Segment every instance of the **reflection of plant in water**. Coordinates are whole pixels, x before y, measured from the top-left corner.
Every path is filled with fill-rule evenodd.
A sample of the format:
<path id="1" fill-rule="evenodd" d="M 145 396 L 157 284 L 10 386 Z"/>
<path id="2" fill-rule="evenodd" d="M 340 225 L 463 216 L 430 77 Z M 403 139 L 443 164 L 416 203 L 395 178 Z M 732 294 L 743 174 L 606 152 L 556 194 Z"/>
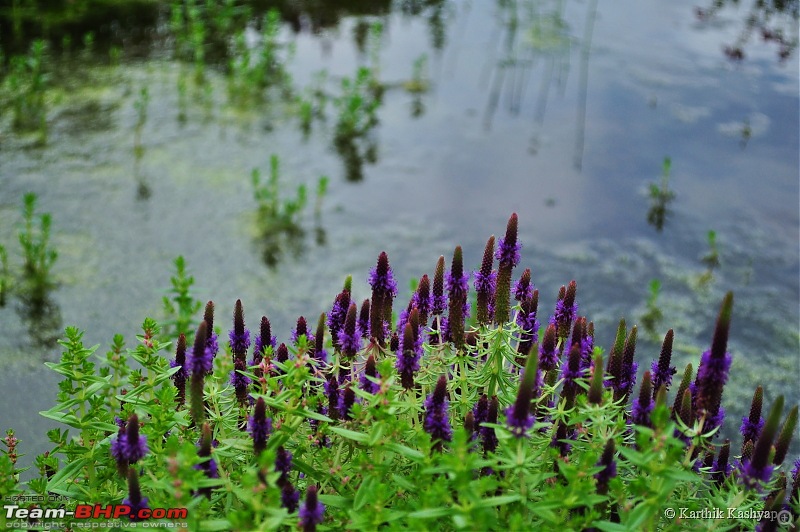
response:
<path id="1" fill-rule="evenodd" d="M 424 53 L 414 61 L 412 69 L 412 76 L 410 80 L 404 83 L 404 89 L 412 95 L 412 117 L 419 117 L 425 112 L 424 104 L 421 96 L 428 91 L 430 87 L 430 83 L 427 77 L 427 57 Z"/>
<path id="2" fill-rule="evenodd" d="M 34 300 L 24 295 L 20 296 L 20 305 L 16 310 L 26 327 L 30 338 L 34 346 L 46 348 L 54 346 L 61 333 L 62 319 L 59 305 L 46 293 L 41 300 Z"/>
<path id="3" fill-rule="evenodd" d="M 307 188 L 305 184 L 298 185 L 295 197 L 284 198 L 281 195 L 279 161 L 278 155 L 273 154 L 270 158 L 270 175 L 266 182 L 262 181 L 260 171 L 255 168 L 251 174 L 254 198 L 258 204 L 257 221 L 259 237 L 263 246 L 263 261 L 270 266 L 275 266 L 280 259 L 284 247 L 288 247 L 296 256 L 302 252 L 302 246 L 305 233 L 300 218 L 308 202 Z M 329 180 L 326 176 L 321 176 L 317 185 L 314 212 L 317 228 L 317 241 L 324 240 L 324 230 L 320 232 L 321 226 L 321 211 L 323 198 L 326 193 Z"/>
<path id="4" fill-rule="evenodd" d="M 363 177 L 361 168 L 364 162 L 374 162 L 377 157 L 377 147 L 370 134 L 372 129 L 378 124 L 377 111 L 382 102 L 383 88 L 374 76 L 370 68 L 360 66 L 354 79 L 344 78 L 341 84 L 341 95 L 333 100 L 338 112 L 334 135 L 334 146 L 337 152 L 344 160 L 346 169 L 346 176 L 349 181 L 360 181 Z"/>
<path id="5" fill-rule="evenodd" d="M 134 104 L 134 108 L 136 112 L 137 118 L 134 128 L 134 145 L 133 149 L 134 157 L 134 174 L 137 184 L 137 198 L 143 200 L 149 199 L 151 193 L 151 189 L 141 171 L 141 161 L 145 153 L 145 149 L 142 140 L 142 131 L 147 121 L 147 112 L 149 100 L 149 92 L 147 86 L 143 86 L 140 90 L 139 95 Z"/>
<path id="6" fill-rule="evenodd" d="M 800 13 L 800 3 L 796 0 L 766 2 L 762 0 L 752 0 L 750 6 L 744 18 L 744 25 L 735 42 L 724 47 L 724 52 L 727 57 L 733 60 L 743 60 L 746 56 L 744 49 L 755 35 L 759 35 L 764 42 L 774 43 L 778 48 L 777 52 L 780 60 L 784 61 L 790 57 L 798 45 L 798 20 Z M 699 20 L 704 22 L 712 20 L 726 7 L 739 8 L 740 0 L 714 0 L 712 5 L 707 8 L 695 8 L 695 14 Z"/>
<path id="7" fill-rule="evenodd" d="M 49 77 L 47 73 L 47 46 L 44 40 L 34 40 L 27 55 L 11 57 L 1 88 L 0 97 L 0 108 L 11 107 L 13 118 L 13 127 L 20 131 L 35 131 L 39 133 L 41 142 L 46 141 L 47 127 L 47 110 L 46 93 Z M 4 64 L 0 60 L 0 68 Z"/>
<path id="8" fill-rule="evenodd" d="M 164 338 L 176 338 L 181 334 L 189 334 L 195 325 L 194 317 L 202 306 L 202 302 L 195 299 L 191 293 L 191 288 L 194 283 L 194 277 L 188 274 L 184 257 L 179 255 L 174 262 L 176 273 L 170 279 L 172 285 L 168 294 L 163 297 L 163 307 L 166 318 L 162 332 Z"/>
<path id="9" fill-rule="evenodd" d="M 645 331 L 653 337 L 657 334 L 656 328 L 663 318 L 662 312 L 657 302 L 661 286 L 661 282 L 657 279 L 653 279 L 649 284 L 649 295 L 646 304 L 646 312 L 642 315 L 641 320 L 642 325 Z"/>
<path id="10" fill-rule="evenodd" d="M 709 250 L 701 259 L 701 261 L 708 269 L 698 277 L 698 284 L 701 288 L 707 286 L 709 282 L 713 280 L 713 273 L 716 268 L 720 266 L 719 252 L 716 239 L 716 232 L 713 230 L 709 230 L 707 234 L 707 239 Z"/>
<path id="11" fill-rule="evenodd" d="M 19 233 L 19 241 L 22 249 L 24 261 L 20 293 L 34 303 L 44 303 L 48 293 L 55 285 L 51 272 L 52 267 L 58 257 L 58 253 L 50 244 L 50 239 L 52 219 L 50 213 L 45 213 L 40 216 L 38 229 L 34 224 L 37 197 L 33 192 L 24 195 L 24 206 L 23 211 L 24 227 Z"/>
<path id="12" fill-rule="evenodd" d="M 240 103 L 246 103 L 252 99 L 257 101 L 263 98 L 263 91 L 270 87 L 280 87 L 286 94 L 290 93 L 291 78 L 284 65 L 291 59 L 292 47 L 288 47 L 278 42 L 278 35 L 280 31 L 280 14 L 276 9 L 272 9 L 263 17 L 261 41 L 259 48 L 251 49 L 247 44 L 244 31 L 240 31 L 235 37 L 232 51 L 228 66 L 229 78 L 229 92 L 231 100 Z"/>
<path id="13" fill-rule="evenodd" d="M 7 294 L 10 288 L 11 282 L 11 277 L 8 262 L 8 258 L 6 250 L 4 246 L 0 243 L 0 307 L 5 306 Z"/>
<path id="14" fill-rule="evenodd" d="M 661 181 L 660 184 L 651 183 L 649 189 L 649 196 L 651 200 L 651 205 L 647 215 L 647 220 L 649 224 L 654 226 L 658 231 L 662 230 L 667 217 L 670 212 L 668 208 L 669 204 L 674 200 L 675 196 L 674 192 L 669 189 L 669 179 L 671 167 L 671 159 L 668 157 L 664 159 Z"/>

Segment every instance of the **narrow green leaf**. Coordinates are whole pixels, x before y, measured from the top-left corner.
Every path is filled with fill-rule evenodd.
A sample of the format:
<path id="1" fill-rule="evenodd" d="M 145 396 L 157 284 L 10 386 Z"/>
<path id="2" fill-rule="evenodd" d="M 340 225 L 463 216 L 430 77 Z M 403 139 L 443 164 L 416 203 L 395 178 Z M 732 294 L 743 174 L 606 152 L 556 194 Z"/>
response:
<path id="1" fill-rule="evenodd" d="M 336 427 L 329 427 L 329 430 L 339 435 L 348 439 L 362 443 L 366 443 L 368 439 L 367 435 L 362 433 Z"/>

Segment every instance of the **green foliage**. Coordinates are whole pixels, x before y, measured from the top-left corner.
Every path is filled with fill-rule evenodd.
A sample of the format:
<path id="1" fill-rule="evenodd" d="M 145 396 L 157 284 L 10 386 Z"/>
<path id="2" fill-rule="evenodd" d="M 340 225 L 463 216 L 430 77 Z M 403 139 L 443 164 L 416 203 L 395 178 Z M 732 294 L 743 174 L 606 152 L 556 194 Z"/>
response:
<path id="1" fill-rule="evenodd" d="M 298 185 L 295 198 L 282 198 L 280 192 L 280 178 L 279 157 L 273 153 L 270 158 L 270 171 L 268 180 L 263 183 L 259 169 L 253 169 L 251 176 L 254 198 L 258 205 L 258 223 L 265 232 L 284 227 L 299 226 L 298 218 L 306 206 L 307 200 L 307 189 L 305 184 Z"/>
<path id="2" fill-rule="evenodd" d="M 5 306 L 8 292 L 9 292 L 11 284 L 11 276 L 9 268 L 7 251 L 4 246 L 0 243 L 0 307 Z"/>
<path id="3" fill-rule="evenodd" d="M 52 275 L 51 270 L 58 256 L 56 249 L 50 245 L 50 237 L 52 218 L 49 213 L 42 214 L 39 218 L 39 228 L 34 226 L 37 197 L 35 193 L 28 193 L 24 195 L 23 218 L 23 227 L 18 234 L 18 239 L 21 246 L 24 261 L 21 282 L 19 290 L 22 296 L 33 302 L 39 303 L 44 302 L 49 292 L 55 285 Z"/>
<path id="4" fill-rule="evenodd" d="M 669 204 L 675 199 L 675 193 L 669 189 L 669 180 L 671 168 L 671 159 L 667 157 L 663 161 L 662 176 L 659 184 L 651 183 L 649 187 L 649 196 L 651 201 L 651 205 L 647 217 L 648 223 L 652 225 L 659 231 L 663 229 L 666 219 L 670 213 L 669 208 Z"/>
<path id="5" fill-rule="evenodd" d="M 184 257 L 179 255 L 174 262 L 176 273 L 170 279 L 172 287 L 169 291 L 169 295 L 163 297 L 163 307 L 166 318 L 162 339 L 177 339 L 180 334 L 185 334 L 189 339 L 195 323 L 195 317 L 202 306 L 202 302 L 195 299 L 191 292 L 191 288 L 195 281 L 194 277 L 188 274 Z"/>
<path id="6" fill-rule="evenodd" d="M 47 128 L 47 106 L 46 93 L 49 81 L 48 68 L 48 47 L 44 40 L 35 40 L 31 44 L 28 54 L 23 56 L 10 56 L 8 68 L 2 80 L 0 96 L 0 108 L 10 108 L 13 116 L 12 124 L 16 130 L 26 132 L 34 131 L 38 133 L 42 143 L 46 140 Z M 0 61 L 0 67 L 4 62 Z"/>
<path id="7" fill-rule="evenodd" d="M 649 284 L 649 295 L 646 304 L 646 312 L 642 315 L 641 320 L 642 325 L 645 331 L 652 336 L 657 336 L 657 327 L 663 319 L 663 314 L 658 303 L 658 298 L 661 287 L 661 282 L 657 279 L 653 279 Z"/>

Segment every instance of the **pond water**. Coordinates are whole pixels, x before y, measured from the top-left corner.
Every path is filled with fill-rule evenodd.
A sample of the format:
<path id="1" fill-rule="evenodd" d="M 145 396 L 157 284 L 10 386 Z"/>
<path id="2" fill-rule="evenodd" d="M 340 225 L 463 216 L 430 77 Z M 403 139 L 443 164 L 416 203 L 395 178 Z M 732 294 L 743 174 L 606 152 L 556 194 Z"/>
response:
<path id="1" fill-rule="evenodd" d="M 765 386 L 765 405 L 782 393 L 796 405 L 800 372 L 800 182 L 798 174 L 798 65 L 795 53 L 782 61 L 773 42 L 750 39 L 743 60 L 731 60 L 722 50 L 742 39 L 747 13 L 745 6 L 725 8 L 712 17 L 697 16 L 696 1 L 581 1 L 378 3 L 371 13 L 345 7 L 328 12 L 284 13 L 275 38 L 285 78 L 258 102 L 209 59 L 203 84 L 197 84 L 192 63 L 175 59 L 177 43 L 168 32 L 169 14 L 157 12 L 119 44 L 121 63 L 109 64 L 107 43 L 52 56 L 46 139 L 13 131 L 8 113 L 0 121 L 0 236 L 13 264 L 20 264 L 17 241 L 23 193 L 36 192 L 39 211 L 53 213 L 53 244 L 59 251 L 48 308 L 35 312 L 12 295 L 0 312 L 0 429 L 14 427 L 29 458 L 47 448 L 43 430 L 50 425 L 36 414 L 54 404 L 57 379 L 41 363 L 58 359 L 59 348 L 53 342 L 68 324 L 85 330 L 84 342 L 104 352 L 114 333 L 122 333 L 130 347 L 145 316 L 161 318 L 175 258 L 182 254 L 195 281 L 194 296 L 217 303 L 217 323 L 225 328 L 236 298 L 242 299 L 250 327 L 265 313 L 279 339 L 287 340 L 296 318 L 327 312 L 346 275 L 353 274 L 355 298 L 368 298 L 366 275 L 384 249 L 402 286 L 432 270 L 439 255 L 451 257 L 455 245 L 463 245 L 466 265 L 476 270 L 488 236 L 501 236 L 510 213 L 519 214 L 522 267 L 531 267 L 544 314 L 551 312 L 560 286 L 577 279 L 580 313 L 596 323 L 596 344 L 609 348 L 619 318 L 641 324 L 652 279 L 662 283 L 657 305 L 663 315 L 653 334 L 641 334 L 637 354 L 641 369 L 650 364 L 668 327 L 676 329 L 675 365 L 695 364 L 709 343 L 723 293 L 736 292 L 730 349 L 735 359 L 723 402 L 729 414 L 723 432 L 734 439 L 757 383 Z M 309 205 L 299 218 L 299 233 L 261 235 L 250 174 L 255 167 L 268 176 L 270 155 L 279 155 L 284 198 L 303 182 L 309 189 Z M 361 65 L 368 67 L 385 88 L 374 125 L 352 143 L 335 148 L 336 98 Z M 668 185 L 675 195 L 661 231 L 648 221 L 650 184 L 660 182 L 664 158 L 672 160 Z M 312 102 L 316 90 L 328 103 L 304 134 L 298 95 Z M 710 253 L 708 232 L 714 230 L 720 263 L 709 272 L 702 259 Z M 323 174 L 331 180 L 316 215 L 314 188 Z M 258 47 L 261 26 L 248 23 L 242 42 Z M 401 290 L 401 306 L 411 292 Z"/>

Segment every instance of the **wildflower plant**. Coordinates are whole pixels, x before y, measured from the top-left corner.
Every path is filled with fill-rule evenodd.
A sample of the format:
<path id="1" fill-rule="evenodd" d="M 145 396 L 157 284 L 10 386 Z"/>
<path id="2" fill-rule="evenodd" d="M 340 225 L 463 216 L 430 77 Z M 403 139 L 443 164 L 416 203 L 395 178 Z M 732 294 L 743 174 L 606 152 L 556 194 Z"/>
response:
<path id="1" fill-rule="evenodd" d="M 517 262 L 516 238 L 503 238 L 496 292 L 481 297 L 508 305 L 508 317 L 482 313 L 476 329 L 466 326 L 461 344 L 448 333 L 447 319 L 461 319 L 467 282 L 458 248 L 447 284 L 442 257 L 432 275 L 418 285 L 399 325 L 389 309 L 398 292 L 387 254 L 382 253 L 369 279 L 373 297 L 356 293 L 349 279 L 312 335 L 304 318 L 299 319 L 293 337 L 273 338 L 269 321 L 262 318 L 257 357 L 244 327 L 244 303 L 237 301 L 225 356 L 214 356 L 213 312 L 191 333 L 163 341 L 157 323 L 147 318 L 135 347 L 127 348 L 118 336 L 105 358 L 83 345 L 80 330 L 67 328 L 61 361 L 47 365 L 62 376 L 57 405 L 41 414 L 65 426 L 47 433 L 53 448 L 36 459 L 39 476 L 22 485 L 15 460 L 26 443 L 8 439 L 0 458 L 0 494 L 64 495 L 67 510 L 78 504 L 127 504 L 132 508 L 186 508 L 186 515 L 163 518 L 184 523 L 191 530 L 347 529 L 352 530 L 521 530 L 554 529 L 638 530 L 677 529 L 688 524 L 669 510 L 695 512 L 712 507 L 764 510 L 795 520 L 800 512 L 796 471 L 784 460 L 797 423 L 797 407 L 784 414 L 783 398 L 773 401 L 763 426 L 756 406 L 746 428 L 750 438 L 741 454 L 717 435 L 724 416 L 722 395 L 730 364 L 727 340 L 731 332 L 733 296 L 725 296 L 709 351 L 685 371 L 679 386 L 672 382 L 671 352 L 674 333 L 669 331 L 657 361 L 637 380 L 636 328 L 621 322 L 607 357 L 593 342 L 594 326 L 583 316 L 577 316 L 576 283 L 565 285 L 545 332 L 536 332 L 529 315 L 542 306 L 528 273 L 513 307 L 510 270 Z M 772 521 L 758 523 L 744 513 L 698 519 L 687 526 L 767 529 Z M 494 245 L 487 245 L 489 265 L 479 265 L 488 276 Z"/>

